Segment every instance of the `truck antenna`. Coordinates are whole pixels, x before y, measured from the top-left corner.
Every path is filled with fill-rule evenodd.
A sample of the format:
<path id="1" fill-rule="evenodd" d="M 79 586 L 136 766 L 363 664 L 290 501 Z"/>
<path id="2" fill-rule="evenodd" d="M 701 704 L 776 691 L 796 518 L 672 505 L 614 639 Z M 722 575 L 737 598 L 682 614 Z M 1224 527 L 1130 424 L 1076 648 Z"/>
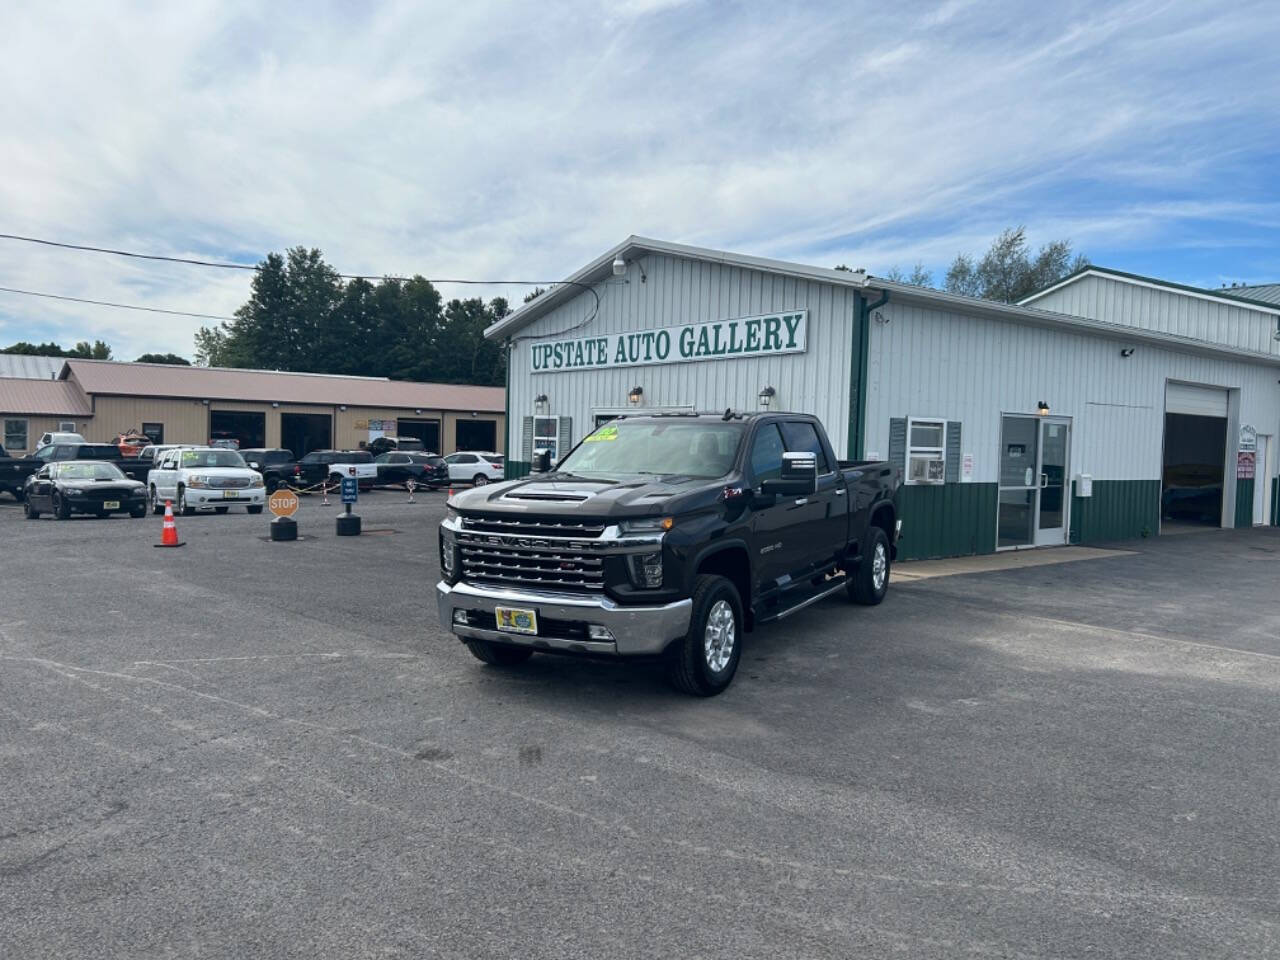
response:
<path id="1" fill-rule="evenodd" d="M 733 412 L 732 408 L 727 408 L 721 420 L 728 421 L 733 418 Z"/>

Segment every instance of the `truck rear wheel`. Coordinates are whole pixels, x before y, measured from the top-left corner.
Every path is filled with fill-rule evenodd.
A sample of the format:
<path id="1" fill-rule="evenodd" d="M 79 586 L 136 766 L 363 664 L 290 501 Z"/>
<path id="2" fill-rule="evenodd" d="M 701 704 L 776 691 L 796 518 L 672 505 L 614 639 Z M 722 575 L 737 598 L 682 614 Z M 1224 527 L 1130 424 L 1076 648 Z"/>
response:
<path id="1" fill-rule="evenodd" d="M 721 576 L 704 574 L 697 577 L 694 585 L 690 626 L 687 634 L 668 648 L 667 674 L 670 681 L 677 689 L 692 695 L 706 697 L 717 695 L 727 688 L 733 679 L 740 659 L 743 634 L 742 603 L 736 588 L 730 580 Z"/>
<path id="2" fill-rule="evenodd" d="M 534 651 L 529 648 L 491 642 L 486 640 L 466 640 L 465 644 L 473 655 L 484 663 L 497 666 L 511 666 L 525 662 L 531 657 Z"/>
<path id="3" fill-rule="evenodd" d="M 855 603 L 862 605 L 877 605 L 883 600 L 887 592 L 891 566 L 889 545 L 887 535 L 880 527 L 872 527 L 869 532 L 867 552 L 848 581 L 848 597 Z"/>

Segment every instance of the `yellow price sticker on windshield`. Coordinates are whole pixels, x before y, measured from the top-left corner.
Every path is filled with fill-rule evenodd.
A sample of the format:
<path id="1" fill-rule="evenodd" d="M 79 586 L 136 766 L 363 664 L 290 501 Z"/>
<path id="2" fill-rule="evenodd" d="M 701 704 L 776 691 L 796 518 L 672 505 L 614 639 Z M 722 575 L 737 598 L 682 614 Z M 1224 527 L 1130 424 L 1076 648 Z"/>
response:
<path id="1" fill-rule="evenodd" d="M 586 437 L 583 442 L 615 441 L 618 437 L 618 428 L 615 426 L 604 426 L 592 434 Z"/>

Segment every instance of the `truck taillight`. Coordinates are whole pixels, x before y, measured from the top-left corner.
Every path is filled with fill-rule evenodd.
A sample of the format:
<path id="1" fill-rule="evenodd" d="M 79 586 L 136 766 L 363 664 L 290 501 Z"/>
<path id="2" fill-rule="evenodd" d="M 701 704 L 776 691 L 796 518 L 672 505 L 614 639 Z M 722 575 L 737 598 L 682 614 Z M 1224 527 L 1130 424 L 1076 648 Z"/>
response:
<path id="1" fill-rule="evenodd" d="M 300 465 L 295 465 L 294 474 L 296 476 L 301 476 L 301 470 Z"/>

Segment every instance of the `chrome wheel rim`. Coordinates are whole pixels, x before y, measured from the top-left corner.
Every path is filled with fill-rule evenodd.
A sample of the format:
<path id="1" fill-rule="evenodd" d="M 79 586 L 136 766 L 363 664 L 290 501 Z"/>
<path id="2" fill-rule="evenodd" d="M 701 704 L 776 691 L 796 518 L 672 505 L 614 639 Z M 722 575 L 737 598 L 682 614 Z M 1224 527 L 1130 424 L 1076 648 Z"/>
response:
<path id="1" fill-rule="evenodd" d="M 726 667 L 732 656 L 736 641 L 736 629 L 733 609 L 726 600 L 717 600 L 709 611 L 704 632 L 704 652 L 707 665 L 713 672 L 720 672 Z"/>
<path id="2" fill-rule="evenodd" d="M 877 592 L 883 589 L 886 583 L 888 574 L 888 561 L 886 548 L 883 543 L 877 543 L 874 549 L 872 567 L 872 580 L 873 586 Z"/>

